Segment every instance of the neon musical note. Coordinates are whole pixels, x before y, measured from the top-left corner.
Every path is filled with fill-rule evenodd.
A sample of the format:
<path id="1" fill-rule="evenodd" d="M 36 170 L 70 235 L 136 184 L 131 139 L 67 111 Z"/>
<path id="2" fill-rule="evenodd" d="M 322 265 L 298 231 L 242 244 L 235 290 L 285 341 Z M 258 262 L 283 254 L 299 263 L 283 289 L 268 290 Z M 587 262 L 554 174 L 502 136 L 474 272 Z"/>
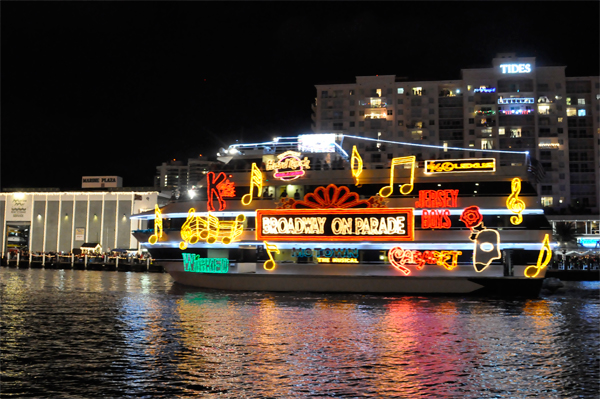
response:
<path id="1" fill-rule="evenodd" d="M 162 239 L 163 231 L 162 214 L 158 206 L 159 205 L 155 205 L 155 215 L 154 230 L 154 234 L 149 237 L 149 244 L 154 245 L 161 237 Z"/>
<path id="2" fill-rule="evenodd" d="M 212 215 L 209 211 L 204 228 L 200 234 L 200 238 L 207 241 L 207 243 L 211 244 L 215 242 L 219 234 L 220 226 L 219 219 Z"/>
<path id="3" fill-rule="evenodd" d="M 525 277 L 534 278 L 540 273 L 540 270 L 547 266 L 551 259 L 552 255 L 552 250 L 549 241 L 549 234 L 546 234 L 544 238 L 540 252 L 538 258 L 537 264 L 534 266 L 532 265 L 527 267 L 524 272 Z"/>
<path id="4" fill-rule="evenodd" d="M 199 240 L 200 236 L 200 231 L 204 228 L 205 222 L 203 218 L 197 217 L 195 215 L 195 208 L 189 208 L 188 215 L 186 221 L 183 225 L 181 229 L 180 233 L 182 240 L 179 245 L 181 250 L 185 250 L 188 246 L 188 244 L 195 244 Z"/>
<path id="5" fill-rule="evenodd" d="M 238 215 L 234 221 L 221 221 L 209 212 L 206 218 L 194 215 L 196 209 L 190 208 L 186 221 L 183 225 L 180 233 L 183 241 L 179 243 L 180 250 L 185 250 L 189 244 L 195 244 L 201 239 L 210 244 L 214 243 L 219 239 L 225 245 L 237 240 L 243 234 L 243 223 L 246 217 L 242 214 Z"/>
<path id="6" fill-rule="evenodd" d="M 249 194 L 245 194 L 242 198 L 241 201 L 243 205 L 248 205 L 252 202 L 253 198 L 253 187 L 257 187 L 257 197 L 261 195 L 263 181 L 263 177 L 261 172 L 259 168 L 257 167 L 255 163 L 252 163 L 251 178 L 250 190 Z"/>
<path id="7" fill-rule="evenodd" d="M 359 187 L 363 186 L 359 183 L 359 176 L 362 174 L 363 170 L 363 162 L 361 157 L 357 150 L 356 146 L 353 146 L 352 154 L 351 159 L 351 165 L 352 175 L 355 179 L 355 184 L 358 188 Z"/>
<path id="8" fill-rule="evenodd" d="M 269 260 L 266 261 L 263 266 L 265 270 L 272 270 L 275 268 L 276 264 L 272 255 L 272 252 L 279 254 L 280 252 L 278 248 L 275 244 L 269 244 L 268 242 L 264 241 L 263 241 L 265 245 L 266 250 L 269 257 Z"/>
<path id="9" fill-rule="evenodd" d="M 391 163 L 390 172 L 390 186 L 385 186 L 379 191 L 379 195 L 383 197 L 388 197 L 392 194 L 393 190 L 394 176 L 394 166 L 409 164 L 411 165 L 411 173 L 410 182 L 402 185 L 400 188 L 400 192 L 404 195 L 408 194 L 413 190 L 414 184 L 414 172 L 416 160 L 416 156 L 407 156 L 401 157 L 393 158 Z"/>
<path id="10" fill-rule="evenodd" d="M 220 231 L 224 231 L 225 235 L 221 240 L 222 243 L 227 244 L 237 240 L 243 232 L 243 222 L 245 221 L 245 217 L 243 214 L 239 214 L 234 221 L 219 221 L 219 227 Z M 228 231 L 230 233 L 225 233 Z"/>
<path id="11" fill-rule="evenodd" d="M 517 177 L 512 179 L 511 186 L 511 193 L 506 202 L 507 208 L 518 215 L 514 216 L 510 216 L 510 220 L 512 224 L 516 225 L 520 224 L 523 220 L 522 213 L 525 208 L 525 203 L 518 196 L 521 190 L 521 179 Z"/>

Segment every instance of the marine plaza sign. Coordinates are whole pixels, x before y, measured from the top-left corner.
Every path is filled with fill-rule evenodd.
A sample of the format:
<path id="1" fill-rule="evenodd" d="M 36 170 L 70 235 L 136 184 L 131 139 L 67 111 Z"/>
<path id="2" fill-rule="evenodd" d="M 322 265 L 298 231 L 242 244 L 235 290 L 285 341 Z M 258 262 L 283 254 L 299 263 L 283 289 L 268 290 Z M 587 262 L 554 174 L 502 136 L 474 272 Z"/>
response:
<path id="1" fill-rule="evenodd" d="M 118 176 L 82 176 L 82 188 L 93 188 L 116 187 L 122 187 L 122 178 Z"/>
<path id="2" fill-rule="evenodd" d="M 257 210 L 256 223 L 256 230 L 257 240 L 276 241 L 312 241 L 317 240 L 334 241 L 414 241 L 414 213 L 412 208 L 368 208 L 366 209 L 287 209 Z"/>

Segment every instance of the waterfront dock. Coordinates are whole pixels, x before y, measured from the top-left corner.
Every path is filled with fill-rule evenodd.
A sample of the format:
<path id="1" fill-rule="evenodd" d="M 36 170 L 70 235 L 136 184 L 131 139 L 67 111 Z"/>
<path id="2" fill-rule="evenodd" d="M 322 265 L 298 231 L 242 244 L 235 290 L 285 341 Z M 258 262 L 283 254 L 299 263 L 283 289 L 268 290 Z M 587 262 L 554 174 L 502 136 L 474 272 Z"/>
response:
<path id="1" fill-rule="evenodd" d="M 155 264 L 153 258 L 136 258 L 120 256 L 98 255 L 70 255 L 48 254 L 33 254 L 23 257 L 19 255 L 10 253 L 3 256 L 1 262 L 1 266 L 17 268 L 69 269 L 82 270 L 114 271 L 127 272 L 131 271 L 136 272 L 149 272 L 164 273 L 164 269 L 161 265 Z"/>

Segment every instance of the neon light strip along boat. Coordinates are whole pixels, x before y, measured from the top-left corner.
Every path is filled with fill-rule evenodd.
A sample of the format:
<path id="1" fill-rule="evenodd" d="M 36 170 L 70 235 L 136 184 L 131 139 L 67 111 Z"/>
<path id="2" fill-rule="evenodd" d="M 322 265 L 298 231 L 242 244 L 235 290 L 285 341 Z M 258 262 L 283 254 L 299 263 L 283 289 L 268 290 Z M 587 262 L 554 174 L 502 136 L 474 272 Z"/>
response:
<path id="1" fill-rule="evenodd" d="M 483 293 L 538 296 L 552 252 L 550 242 L 551 228 L 538 204 L 537 194 L 529 181 L 527 153 L 503 152 L 522 159 L 517 166 L 501 166 L 495 156 L 502 159 L 501 151 L 486 151 L 486 157 L 417 161 L 415 156 L 394 157 L 386 168 L 365 169 L 357 145 L 369 139 L 338 135 L 303 135 L 292 139 L 281 139 L 267 143 L 231 146 L 223 160 L 227 162 L 222 172 L 210 172 L 199 200 L 173 202 L 156 211 L 138 214 L 133 218 L 154 220 L 154 230 L 133 232 L 178 283 L 204 288 L 232 290 L 342 292 L 372 293 L 453 294 Z M 450 148 L 454 153 L 474 150 Z M 377 150 L 382 142 L 369 144 Z"/>

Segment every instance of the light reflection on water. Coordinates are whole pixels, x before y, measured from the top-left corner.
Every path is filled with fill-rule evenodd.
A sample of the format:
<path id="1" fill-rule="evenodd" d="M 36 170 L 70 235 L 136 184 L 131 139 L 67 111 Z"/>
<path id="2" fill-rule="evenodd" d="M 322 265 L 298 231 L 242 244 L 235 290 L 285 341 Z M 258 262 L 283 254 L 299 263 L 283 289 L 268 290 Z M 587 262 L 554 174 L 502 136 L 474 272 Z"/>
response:
<path id="1" fill-rule="evenodd" d="M 568 288 L 553 295 L 545 294 L 539 299 L 511 299 L 353 295 L 287 294 L 207 291 L 174 285 L 168 274 L 13 269 L 1 268 L 2 308 L 1 327 L 2 397 L 191 397 L 196 395 L 230 397 L 390 397 L 527 398 L 597 397 L 599 375 L 599 283 L 568 283 Z"/>

